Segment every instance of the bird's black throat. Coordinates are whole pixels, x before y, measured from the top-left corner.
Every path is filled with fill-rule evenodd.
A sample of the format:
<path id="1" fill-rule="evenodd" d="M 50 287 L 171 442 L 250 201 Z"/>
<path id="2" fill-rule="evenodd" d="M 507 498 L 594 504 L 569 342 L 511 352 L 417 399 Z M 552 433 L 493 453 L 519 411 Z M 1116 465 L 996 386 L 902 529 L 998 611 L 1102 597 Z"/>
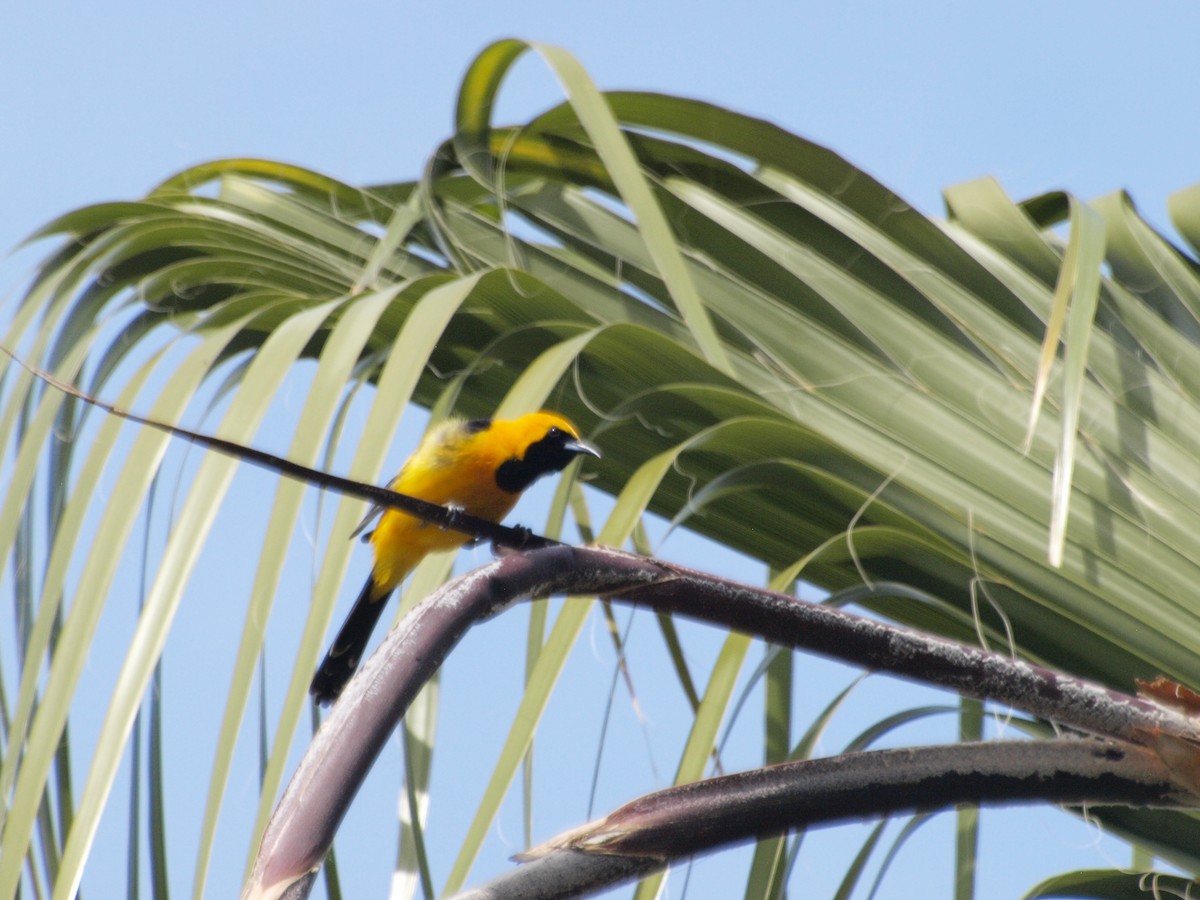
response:
<path id="1" fill-rule="evenodd" d="M 581 451 L 567 445 L 575 439 L 555 428 L 550 434 L 529 446 L 522 457 L 509 459 L 498 467 L 495 474 L 496 485 L 502 490 L 511 493 L 520 493 L 540 477 L 564 469 Z"/>

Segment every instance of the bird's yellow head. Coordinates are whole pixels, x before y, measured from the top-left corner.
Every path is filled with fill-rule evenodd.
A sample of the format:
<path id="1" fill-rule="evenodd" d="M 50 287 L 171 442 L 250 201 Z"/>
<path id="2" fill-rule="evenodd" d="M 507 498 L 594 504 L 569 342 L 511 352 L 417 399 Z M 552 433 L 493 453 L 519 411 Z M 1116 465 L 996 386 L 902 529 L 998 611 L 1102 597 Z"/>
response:
<path id="1" fill-rule="evenodd" d="M 510 446 L 510 455 L 498 467 L 495 474 L 496 484 L 505 492 L 520 493 L 541 476 L 562 470 L 578 455 L 584 454 L 600 457 L 599 451 L 581 440 L 575 426 L 563 417 L 551 412 L 542 411 L 525 415 L 513 420 L 491 422 L 487 429 Z"/>

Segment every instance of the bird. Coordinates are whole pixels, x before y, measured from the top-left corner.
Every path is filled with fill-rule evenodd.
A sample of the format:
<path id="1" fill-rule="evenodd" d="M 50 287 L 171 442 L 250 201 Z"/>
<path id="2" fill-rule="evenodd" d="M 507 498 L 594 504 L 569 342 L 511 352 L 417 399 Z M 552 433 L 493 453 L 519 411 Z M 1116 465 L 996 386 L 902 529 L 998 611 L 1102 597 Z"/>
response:
<path id="1" fill-rule="evenodd" d="M 399 493 L 459 510 L 497 523 L 510 512 L 524 490 L 540 477 L 562 470 L 579 455 L 601 456 L 598 450 L 581 440 L 575 425 L 554 412 L 538 411 L 509 420 L 477 419 L 450 419 L 431 429 L 388 487 Z M 438 527 L 394 508 L 373 507 L 351 536 L 362 534 L 378 517 L 378 524 L 362 538 L 374 546 L 373 570 L 312 679 L 309 692 L 320 706 L 334 702 L 354 673 L 391 593 L 428 553 L 462 546 L 473 538 L 468 534 Z"/>

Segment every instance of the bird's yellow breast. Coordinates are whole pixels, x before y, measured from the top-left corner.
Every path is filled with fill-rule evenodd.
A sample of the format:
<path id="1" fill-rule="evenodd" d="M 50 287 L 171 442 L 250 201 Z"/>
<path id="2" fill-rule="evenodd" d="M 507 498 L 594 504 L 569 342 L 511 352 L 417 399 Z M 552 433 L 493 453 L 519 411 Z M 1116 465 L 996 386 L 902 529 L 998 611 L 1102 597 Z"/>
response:
<path id="1" fill-rule="evenodd" d="M 562 418 L 548 413 L 535 413 L 510 421 L 495 421 L 482 428 L 479 423 L 456 421 L 446 422 L 428 434 L 390 486 L 398 492 L 438 504 L 458 507 L 472 515 L 498 522 L 511 511 L 520 493 L 502 490 L 495 476 L 502 463 L 522 456 L 530 444 L 544 436 L 550 427 L 564 428 L 574 435 L 574 428 Z M 374 579 L 378 593 L 384 594 L 394 589 L 427 553 L 460 547 L 470 536 L 436 527 L 397 510 L 385 510 L 371 538 L 375 551 Z"/>

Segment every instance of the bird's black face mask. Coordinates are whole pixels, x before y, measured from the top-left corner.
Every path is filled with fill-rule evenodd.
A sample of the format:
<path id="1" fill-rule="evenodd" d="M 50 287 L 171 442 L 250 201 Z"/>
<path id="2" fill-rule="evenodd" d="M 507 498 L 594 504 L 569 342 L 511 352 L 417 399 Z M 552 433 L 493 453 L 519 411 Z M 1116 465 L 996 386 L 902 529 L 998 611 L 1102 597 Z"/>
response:
<path id="1" fill-rule="evenodd" d="M 559 428 L 551 428 L 544 437 L 529 446 L 522 457 L 507 460 L 498 467 L 495 476 L 497 485 L 506 492 L 520 493 L 536 480 L 544 475 L 563 470 L 577 455 L 586 454 L 600 458 L 600 453 L 594 448 Z"/>

